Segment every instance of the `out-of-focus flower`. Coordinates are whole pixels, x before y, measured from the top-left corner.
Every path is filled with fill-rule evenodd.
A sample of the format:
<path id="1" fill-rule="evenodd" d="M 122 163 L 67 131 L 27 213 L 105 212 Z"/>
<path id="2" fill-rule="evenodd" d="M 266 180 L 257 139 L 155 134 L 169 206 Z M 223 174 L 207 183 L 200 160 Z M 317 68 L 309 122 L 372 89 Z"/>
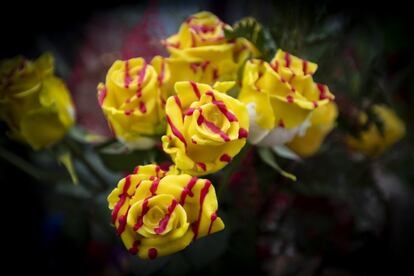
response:
<path id="1" fill-rule="evenodd" d="M 223 221 L 217 215 L 218 205 L 214 187 L 209 180 L 201 179 L 185 174 L 179 174 L 174 167 L 165 172 L 156 165 L 137 166 L 134 173 L 121 180 L 117 186 L 108 197 L 109 207 L 112 211 L 112 221 L 124 244 L 131 254 L 137 255 L 143 259 L 153 259 L 157 257 L 172 254 L 185 248 L 194 240 L 222 230 L 224 226 Z"/>
<path id="2" fill-rule="evenodd" d="M 149 136 L 160 134 L 165 130 L 163 107 L 165 100 L 160 89 L 158 75 L 153 66 L 146 63 L 143 58 L 134 58 L 125 61 L 117 60 L 108 71 L 105 84 L 100 83 L 98 86 L 98 99 L 103 111 L 107 118 L 112 129 L 119 140 L 131 148 L 146 148 L 152 146 L 156 141 Z"/>
<path id="3" fill-rule="evenodd" d="M 164 151 L 170 155 L 178 168 L 186 173 L 194 175 L 204 175 L 218 171 L 230 162 L 235 155 L 240 151 L 245 144 L 248 133 L 248 114 L 245 105 L 236 99 L 223 93 L 233 86 L 235 82 L 219 82 L 215 84 L 214 89 L 205 84 L 201 84 L 189 81 L 175 83 L 175 90 L 177 94 L 168 98 L 166 106 L 166 115 L 168 124 L 167 133 L 162 139 Z"/>
<path id="4" fill-rule="evenodd" d="M 62 80 L 54 76 L 54 58 L 49 54 L 44 54 L 35 61 L 30 61 L 22 57 L 18 57 L 1 62 L 0 67 L 0 118 L 6 122 L 10 129 L 9 135 L 13 138 L 28 143 L 33 149 L 39 149 L 50 146 L 60 140 L 74 123 L 74 110 L 72 101 L 68 90 Z"/>
<path id="5" fill-rule="evenodd" d="M 291 141 L 286 145 L 295 152 L 302 157 L 307 157 L 312 155 L 316 153 L 319 149 L 322 143 L 325 138 L 331 131 L 335 125 L 335 121 L 338 115 L 338 108 L 334 102 L 331 102 L 323 106 L 317 108 L 311 113 L 310 118 L 310 127 L 306 131 L 305 135 L 298 135 Z"/>
<path id="6" fill-rule="evenodd" d="M 213 14 L 209 12 L 203 11 L 190 16 L 181 26 L 178 33 L 173 35 L 165 40 L 163 42 L 170 54 L 169 58 L 155 57 L 164 61 L 167 70 L 173 72 L 167 83 L 163 83 L 171 93 L 175 82 L 179 81 L 192 80 L 196 82 L 211 84 L 218 81 L 236 80 L 238 68 L 250 54 L 257 56 L 258 52 L 252 44 L 245 39 L 238 39 L 234 41 L 228 41 L 224 36 L 224 28 L 232 28 L 223 22 Z"/>
<path id="7" fill-rule="evenodd" d="M 241 90 L 239 99 L 247 105 L 249 111 L 250 123 L 250 131 L 249 142 L 263 146 L 272 146 L 284 144 L 290 141 L 298 134 L 304 135 L 311 123 L 309 117 L 312 111 L 319 107 L 324 105 L 334 99 L 327 86 L 313 82 L 312 74 L 318 69 L 316 64 L 301 59 L 279 49 L 274 58 L 270 64 L 261 60 L 254 59 L 247 62 L 244 71 Z"/>
<path id="8" fill-rule="evenodd" d="M 371 123 L 366 130 L 361 132 L 359 137 L 354 137 L 349 134 L 346 138 L 346 142 L 350 148 L 369 156 L 377 156 L 381 154 L 389 147 L 401 139 L 405 134 L 405 123 L 397 116 L 393 110 L 383 105 L 374 105 L 372 108 L 374 112 L 382 122 L 383 126 L 383 132 L 382 134 L 375 123 Z M 368 118 L 365 113 L 360 113 L 359 122 L 362 125 L 366 124 Z"/>

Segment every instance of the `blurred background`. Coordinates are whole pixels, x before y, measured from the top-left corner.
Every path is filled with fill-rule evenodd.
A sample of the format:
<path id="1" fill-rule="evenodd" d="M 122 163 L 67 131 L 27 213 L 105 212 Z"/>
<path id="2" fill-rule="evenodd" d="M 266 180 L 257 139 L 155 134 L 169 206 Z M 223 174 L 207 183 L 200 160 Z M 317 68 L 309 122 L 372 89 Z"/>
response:
<path id="1" fill-rule="evenodd" d="M 111 135 L 96 99 L 96 84 L 105 79 L 105 74 L 115 60 L 140 56 L 149 60 L 156 54 L 167 55 L 159 41 L 178 31 L 179 26 L 186 17 L 200 10 L 209 10 L 229 24 L 251 15 L 269 29 L 278 47 L 319 64 L 316 80 L 328 85 L 335 95 L 340 111 L 338 125 L 318 154 L 301 162 L 281 160 L 282 166 L 299 177 L 295 184 L 275 173 L 269 173 L 267 165 L 260 163 L 254 151 L 247 153 L 241 162 L 243 170 L 231 174 L 230 186 L 220 204 L 226 227 L 225 231 L 199 241 L 183 252 L 150 262 L 144 262 L 129 256 L 110 225 L 110 212 L 106 207 L 106 194 L 93 198 L 88 192 L 54 181 L 35 180 L 12 165 L 4 159 L 0 159 L 0 179 L 3 184 L 5 239 L 12 241 L 6 254 L 8 258 L 22 265 L 11 267 L 16 273 L 27 269 L 45 274 L 66 275 L 226 275 L 234 274 L 269 275 L 410 275 L 414 272 L 410 256 L 414 230 L 414 141 L 413 137 L 414 99 L 412 19 L 408 7 L 400 2 L 366 5 L 352 1 L 209 1 L 118 1 L 91 3 L 54 2 L 50 3 L 11 4 L 0 17 L 2 29 L 1 59 L 21 54 L 32 59 L 47 51 L 54 53 L 57 74 L 67 82 L 76 106 L 78 124 L 94 134 Z M 407 128 L 405 138 L 377 159 L 362 159 L 350 152 L 343 143 L 343 133 L 352 132 L 352 107 L 363 107 L 373 103 L 384 103 L 392 107 L 405 123 Z M 42 154 L 33 156 L 29 149 L 2 138 L 2 144 L 24 159 L 38 164 L 41 168 L 59 171 L 60 167 Z M 97 164 L 108 182 L 115 184 L 124 173 L 119 167 L 115 170 L 86 149 L 86 155 Z M 0 128 L 5 132 L 7 127 L 2 124 Z"/>

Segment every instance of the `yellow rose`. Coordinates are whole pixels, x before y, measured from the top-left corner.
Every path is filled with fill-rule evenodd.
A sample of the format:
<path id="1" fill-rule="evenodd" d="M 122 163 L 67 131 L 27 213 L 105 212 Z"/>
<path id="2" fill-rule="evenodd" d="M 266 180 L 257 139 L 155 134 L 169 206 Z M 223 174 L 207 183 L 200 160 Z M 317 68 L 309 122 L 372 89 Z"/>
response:
<path id="1" fill-rule="evenodd" d="M 44 54 L 35 61 L 30 61 L 20 57 L 1 62 L 0 67 L 0 118 L 6 122 L 10 129 L 9 135 L 13 138 L 25 142 L 35 149 L 38 149 L 50 146 L 60 140 L 74 123 L 74 107 L 68 90 L 62 80 L 54 76 L 54 62 L 53 57 L 49 54 Z"/>
<path id="2" fill-rule="evenodd" d="M 233 86 L 235 82 L 226 82 L 216 83 L 213 90 L 209 85 L 187 81 L 175 83 L 175 90 L 177 95 L 169 97 L 166 106 L 166 114 L 168 126 L 166 135 L 162 137 L 164 151 L 170 155 L 178 168 L 186 173 L 194 175 L 204 175 L 218 171 L 230 162 L 246 143 L 247 131 L 249 125 L 246 107 L 239 101 L 223 93 Z"/>
<path id="3" fill-rule="evenodd" d="M 305 134 L 303 135 L 298 134 L 292 141 L 287 144 L 288 147 L 295 152 L 300 156 L 305 157 L 311 156 L 317 152 L 326 136 L 331 132 L 335 125 L 335 121 L 338 115 L 338 110 L 336 105 L 333 101 L 323 106 L 317 108 L 311 113 L 310 118 L 310 127 L 307 129 Z"/>
<path id="4" fill-rule="evenodd" d="M 270 64 L 261 60 L 254 59 L 247 62 L 244 70 L 239 100 L 245 103 L 248 107 L 250 120 L 250 130 L 249 141 L 254 144 L 258 144 L 264 146 L 271 146 L 284 144 L 290 141 L 299 133 L 304 133 L 310 124 L 309 114 L 318 107 L 325 105 L 334 98 L 326 85 L 318 84 L 313 81 L 312 74 L 317 70 L 317 65 L 313 63 L 300 59 L 279 49 L 274 58 Z"/>
<path id="5" fill-rule="evenodd" d="M 214 187 L 209 180 L 201 179 L 185 174 L 178 174 L 174 168 L 167 172 L 162 170 L 156 165 L 137 166 L 134 173 L 121 180 L 108 197 L 109 207 L 112 211 L 112 221 L 124 244 L 131 254 L 137 255 L 142 259 L 153 259 L 157 257 L 172 254 L 185 248 L 194 240 L 224 229 L 224 224 L 217 214 L 218 205 Z"/>
<path id="6" fill-rule="evenodd" d="M 148 137 L 154 135 L 161 134 L 165 128 L 163 123 L 164 119 L 163 108 L 165 101 L 160 89 L 160 84 L 159 77 L 153 66 L 146 63 L 143 58 L 134 58 L 124 61 L 116 60 L 108 71 L 105 84 L 100 83 L 98 86 L 98 99 L 103 111 L 107 118 L 117 138 L 131 148 L 145 148 L 153 145 L 155 141 Z"/>
<path id="7" fill-rule="evenodd" d="M 179 32 L 166 39 L 163 42 L 170 54 L 169 58 L 156 57 L 157 60 L 163 60 L 168 71 L 173 72 L 169 81 L 164 83 L 171 92 L 175 82 L 180 81 L 192 80 L 198 82 L 213 84 L 219 80 L 235 80 L 237 77 L 237 71 L 243 59 L 247 58 L 248 53 L 257 54 L 257 51 L 251 43 L 244 39 L 240 39 L 231 42 L 226 40 L 224 33 L 224 28 L 231 28 L 210 12 L 203 11 L 190 16 L 181 26 Z"/>
<path id="8" fill-rule="evenodd" d="M 389 147 L 401 139 L 405 134 L 405 123 L 397 116 L 393 110 L 383 105 L 375 105 L 373 108 L 373 112 L 382 120 L 384 131 L 383 135 L 374 123 L 370 124 L 367 130 L 363 131 L 358 138 L 348 135 L 346 138 L 346 143 L 353 149 L 369 156 L 377 156 L 381 154 Z M 367 115 L 363 113 L 360 115 L 359 124 L 364 125 L 367 121 Z"/>

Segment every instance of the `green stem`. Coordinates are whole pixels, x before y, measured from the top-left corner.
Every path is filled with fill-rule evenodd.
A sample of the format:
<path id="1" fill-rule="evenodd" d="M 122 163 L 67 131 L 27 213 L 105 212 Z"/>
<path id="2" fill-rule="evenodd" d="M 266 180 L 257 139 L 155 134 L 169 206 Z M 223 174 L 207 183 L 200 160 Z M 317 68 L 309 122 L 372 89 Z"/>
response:
<path id="1" fill-rule="evenodd" d="M 28 162 L 24 159 L 12 152 L 2 147 L 0 147 L 0 157 L 7 161 L 24 172 L 38 180 L 43 181 L 45 180 L 52 181 L 60 179 L 65 176 L 64 174 L 60 173 L 52 173 L 44 171 L 34 166 Z"/>
<path id="2" fill-rule="evenodd" d="M 64 139 L 63 142 L 67 145 L 69 149 L 73 154 L 89 171 L 98 181 L 102 190 L 106 191 L 109 187 L 108 183 L 106 181 L 103 177 L 95 167 L 85 156 L 81 150 L 69 139 Z"/>

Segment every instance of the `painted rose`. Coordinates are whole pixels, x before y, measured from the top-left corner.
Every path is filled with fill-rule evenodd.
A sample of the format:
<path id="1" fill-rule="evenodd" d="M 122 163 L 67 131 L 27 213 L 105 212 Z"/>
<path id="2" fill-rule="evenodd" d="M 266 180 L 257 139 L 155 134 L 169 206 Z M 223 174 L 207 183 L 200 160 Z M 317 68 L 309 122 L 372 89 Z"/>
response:
<path id="1" fill-rule="evenodd" d="M 131 148 L 145 148 L 151 146 L 156 142 L 151 136 L 162 134 L 165 129 L 163 107 L 165 100 L 159 85 L 160 81 L 159 76 L 152 65 L 146 63 L 143 58 L 133 58 L 125 61 L 116 60 L 107 73 L 105 84 L 101 83 L 98 86 L 98 99 L 104 113 L 114 133 L 119 140 Z"/>
<path id="2" fill-rule="evenodd" d="M 335 122 L 338 115 L 338 109 L 334 101 L 327 104 L 317 108 L 311 113 L 310 118 L 310 126 L 303 135 L 298 135 L 293 138 L 293 140 L 288 143 L 287 146 L 301 157 L 308 157 L 315 154 L 321 146 L 325 138 L 332 130 L 335 126 Z"/>
<path id="3" fill-rule="evenodd" d="M 178 168 L 186 173 L 194 175 L 204 175 L 215 172 L 226 166 L 245 144 L 248 133 L 249 122 L 246 107 L 238 100 L 223 93 L 233 86 L 235 82 L 221 82 L 215 84 L 214 89 L 208 85 L 188 81 L 176 83 L 175 88 L 177 95 L 168 98 L 166 106 L 166 116 L 168 124 L 167 133 L 162 139 L 164 151 L 170 155 Z"/>
<path id="4" fill-rule="evenodd" d="M 39 149 L 51 146 L 63 138 L 66 133 L 74 123 L 74 109 L 71 97 L 69 92 L 63 81 L 54 75 L 54 58 L 49 54 L 45 54 L 33 62 L 22 57 L 18 57 L 1 62 L 0 67 L 0 118 L 7 123 L 10 129 L 8 134 L 14 139 L 27 143 L 34 149 Z"/>
<path id="5" fill-rule="evenodd" d="M 112 221 L 125 246 L 131 254 L 137 255 L 140 259 L 150 259 L 171 254 L 186 248 L 192 241 L 222 230 L 224 226 L 221 218 L 217 216 L 218 205 L 214 187 L 210 181 L 185 174 L 180 174 L 173 168 L 166 172 L 156 165 L 137 166 L 134 173 L 121 180 L 108 197 L 109 207 L 112 211 Z"/>
<path id="6" fill-rule="evenodd" d="M 180 81 L 191 80 L 202 83 L 213 84 L 217 81 L 230 80 L 236 80 L 237 76 L 237 71 L 242 62 L 242 59 L 246 59 L 249 53 L 258 54 L 258 52 L 251 43 L 244 39 L 239 39 L 235 41 L 227 41 L 224 35 L 224 28 L 231 28 L 212 13 L 204 11 L 190 16 L 181 26 L 178 33 L 173 35 L 165 40 L 163 42 L 170 54 L 169 58 L 155 57 L 163 61 L 168 71 L 173 72 L 169 81 L 164 84 L 169 88 L 166 90 L 172 90 L 175 82 Z"/>
<path id="7" fill-rule="evenodd" d="M 303 135 L 306 133 L 306 129 L 310 126 L 310 115 L 313 110 L 330 102 L 334 97 L 330 92 L 326 85 L 315 83 L 312 77 L 317 68 L 316 64 L 301 59 L 281 50 L 278 50 L 273 60 L 269 63 L 255 59 L 248 61 L 244 69 L 241 92 L 240 91 L 239 100 L 246 104 L 248 108 L 250 121 L 250 131 L 249 142 L 263 146 L 272 146 L 285 144 L 290 141 L 298 134 Z"/>
<path id="8" fill-rule="evenodd" d="M 367 130 L 361 132 L 359 137 L 354 137 L 349 134 L 346 138 L 346 142 L 350 148 L 366 155 L 375 157 L 383 153 L 388 148 L 400 140 L 405 134 L 405 124 L 392 109 L 384 105 L 375 105 L 372 107 L 374 112 L 382 122 L 384 128 L 382 133 L 373 122 L 369 125 Z M 362 125 L 366 124 L 368 118 L 366 114 L 362 113 L 359 118 L 359 123 Z"/>

